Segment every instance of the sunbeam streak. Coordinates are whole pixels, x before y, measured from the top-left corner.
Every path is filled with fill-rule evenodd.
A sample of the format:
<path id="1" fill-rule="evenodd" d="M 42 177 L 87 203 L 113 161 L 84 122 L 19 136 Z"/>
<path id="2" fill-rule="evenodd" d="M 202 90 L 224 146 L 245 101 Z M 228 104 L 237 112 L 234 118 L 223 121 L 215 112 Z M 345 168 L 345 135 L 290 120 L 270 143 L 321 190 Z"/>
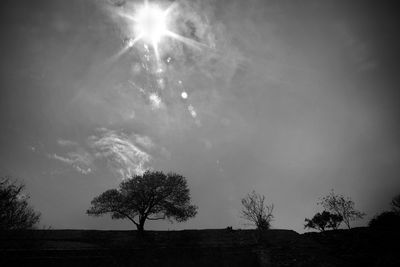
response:
<path id="1" fill-rule="evenodd" d="M 179 35 L 171 31 L 167 31 L 166 34 L 167 36 L 172 37 L 172 38 L 188 45 L 192 47 L 197 49 L 201 49 L 201 47 L 207 47 L 206 45 L 189 38 Z"/>
<path id="2" fill-rule="evenodd" d="M 125 46 L 119 51 L 110 58 L 109 63 L 113 63 L 116 61 L 131 49 L 142 37 L 141 34 L 134 39 L 130 39 L 127 41 Z"/>

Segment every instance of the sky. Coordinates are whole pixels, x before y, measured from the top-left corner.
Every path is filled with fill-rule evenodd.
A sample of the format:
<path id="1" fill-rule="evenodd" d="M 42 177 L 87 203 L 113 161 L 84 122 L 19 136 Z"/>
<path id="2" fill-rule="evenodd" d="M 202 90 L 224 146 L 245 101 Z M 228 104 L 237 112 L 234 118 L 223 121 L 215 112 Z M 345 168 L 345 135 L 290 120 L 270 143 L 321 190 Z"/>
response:
<path id="1" fill-rule="evenodd" d="M 131 18 L 144 1 L 104 0 L 48 0 L 28 1 L 17 0 L 1 2 L 0 86 L 0 175 L 10 175 L 25 183 L 31 204 L 42 213 L 41 227 L 57 229 L 135 229 L 129 221 L 112 220 L 107 216 L 96 218 L 85 215 L 91 200 L 105 190 L 117 187 L 122 179 L 149 169 L 180 173 L 187 178 L 193 203 L 199 207 L 198 216 L 184 223 L 150 222 L 144 227 L 155 230 L 222 228 L 247 228 L 246 221 L 240 218 L 241 199 L 252 190 L 266 196 L 267 202 L 275 204 L 272 228 L 287 229 L 303 232 L 304 218 L 313 216 L 320 208 L 317 204 L 319 198 L 333 191 L 353 198 L 357 208 L 368 215 L 354 226 L 364 226 L 377 213 L 389 208 L 391 198 L 400 193 L 400 137 L 398 70 L 400 40 L 398 36 L 399 20 L 393 4 L 373 1 L 347 1 L 209 0 L 149 1 L 163 9 L 173 5 L 169 20 L 171 31 L 184 37 L 184 41 L 165 35 L 158 45 L 158 61 L 152 46 L 141 40 L 133 42 L 136 32 Z"/>

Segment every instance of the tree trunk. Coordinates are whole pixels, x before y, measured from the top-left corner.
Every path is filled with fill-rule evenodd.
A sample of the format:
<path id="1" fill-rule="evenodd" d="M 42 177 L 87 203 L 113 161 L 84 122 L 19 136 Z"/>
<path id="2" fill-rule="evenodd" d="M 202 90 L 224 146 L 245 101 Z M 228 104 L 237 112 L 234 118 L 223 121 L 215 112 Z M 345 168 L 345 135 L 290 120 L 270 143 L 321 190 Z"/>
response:
<path id="1" fill-rule="evenodd" d="M 137 225 L 137 228 L 138 232 L 142 233 L 143 231 L 144 233 L 144 223 L 141 223 Z"/>
<path id="2" fill-rule="evenodd" d="M 143 234 L 144 231 L 144 227 L 145 219 L 141 218 L 139 218 L 139 223 L 135 226 L 137 226 L 137 229 L 139 234 Z"/>

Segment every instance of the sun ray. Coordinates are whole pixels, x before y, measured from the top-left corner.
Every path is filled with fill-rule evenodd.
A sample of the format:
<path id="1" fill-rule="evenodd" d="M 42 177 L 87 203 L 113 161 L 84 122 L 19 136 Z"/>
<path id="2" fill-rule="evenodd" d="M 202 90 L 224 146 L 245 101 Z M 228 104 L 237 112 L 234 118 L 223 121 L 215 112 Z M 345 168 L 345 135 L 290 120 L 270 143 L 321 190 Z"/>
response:
<path id="1" fill-rule="evenodd" d="M 143 36 L 144 35 L 138 35 L 135 39 L 131 40 L 129 40 L 128 45 L 129 47 L 133 47 Z"/>
<path id="2" fill-rule="evenodd" d="M 137 22 L 137 19 L 133 16 L 130 15 L 124 12 L 118 12 L 118 15 L 124 18 L 126 18 L 135 22 Z"/>
<path id="3" fill-rule="evenodd" d="M 175 3 L 170 4 L 164 11 L 165 16 L 168 16 L 172 10 L 173 11 L 178 5 L 177 2 L 173 2 Z"/>
<path id="4" fill-rule="evenodd" d="M 131 49 L 141 38 L 141 36 L 139 36 L 134 39 L 129 39 L 124 47 L 119 51 L 108 59 L 108 64 L 112 64 L 115 62 Z"/>
<path id="5" fill-rule="evenodd" d="M 117 53 L 111 57 L 110 61 L 113 62 L 117 60 L 121 57 L 126 53 L 130 50 L 129 49 L 133 47 L 141 38 L 140 34 L 139 36 L 138 35 L 135 39 L 131 40 L 133 39 L 128 40 L 126 45 Z"/>
<path id="6" fill-rule="evenodd" d="M 171 31 L 167 30 L 166 33 L 166 35 L 171 37 L 194 48 L 199 49 L 201 49 L 201 47 L 207 47 L 206 45 L 189 38 L 182 36 Z"/>
<path id="7" fill-rule="evenodd" d="M 161 63 L 160 62 L 160 58 L 158 48 L 158 44 L 157 42 L 153 42 L 152 46 L 153 46 L 155 56 L 157 64 Z"/>

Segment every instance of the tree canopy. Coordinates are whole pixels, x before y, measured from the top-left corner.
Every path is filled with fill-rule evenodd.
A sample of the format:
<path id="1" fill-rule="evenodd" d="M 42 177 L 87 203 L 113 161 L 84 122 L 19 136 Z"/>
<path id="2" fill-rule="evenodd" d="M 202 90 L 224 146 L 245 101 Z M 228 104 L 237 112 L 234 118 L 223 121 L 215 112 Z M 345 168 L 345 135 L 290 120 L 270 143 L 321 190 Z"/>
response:
<path id="1" fill-rule="evenodd" d="M 193 217 L 197 214 L 197 206 L 191 204 L 190 193 L 187 184 L 186 178 L 178 174 L 172 173 L 165 174 L 159 171 L 147 171 L 141 175 L 135 175 L 128 179 L 122 181 L 118 189 L 111 189 L 104 192 L 91 201 L 91 207 L 87 210 L 87 214 L 94 216 L 100 216 L 110 212 L 112 219 L 129 219 L 137 228 L 142 233 L 146 220 L 152 220 L 173 219 L 179 222 L 183 222 Z"/>
<path id="2" fill-rule="evenodd" d="M 24 188 L 24 184 L 19 184 L 13 181 L 7 177 L 0 177 L 0 230 L 24 229 L 32 228 L 39 222 L 40 218 L 40 213 L 34 211 L 32 207 L 28 204 L 29 196 L 23 193 Z"/>
<path id="3" fill-rule="evenodd" d="M 322 213 L 316 213 L 312 219 L 310 219 L 306 218 L 305 221 L 306 223 L 304 227 L 307 228 L 312 228 L 316 229 L 320 231 L 325 231 L 326 227 L 327 228 L 337 229 L 342 221 L 343 221 L 343 219 L 341 215 L 331 213 L 327 211 L 323 211 Z"/>

